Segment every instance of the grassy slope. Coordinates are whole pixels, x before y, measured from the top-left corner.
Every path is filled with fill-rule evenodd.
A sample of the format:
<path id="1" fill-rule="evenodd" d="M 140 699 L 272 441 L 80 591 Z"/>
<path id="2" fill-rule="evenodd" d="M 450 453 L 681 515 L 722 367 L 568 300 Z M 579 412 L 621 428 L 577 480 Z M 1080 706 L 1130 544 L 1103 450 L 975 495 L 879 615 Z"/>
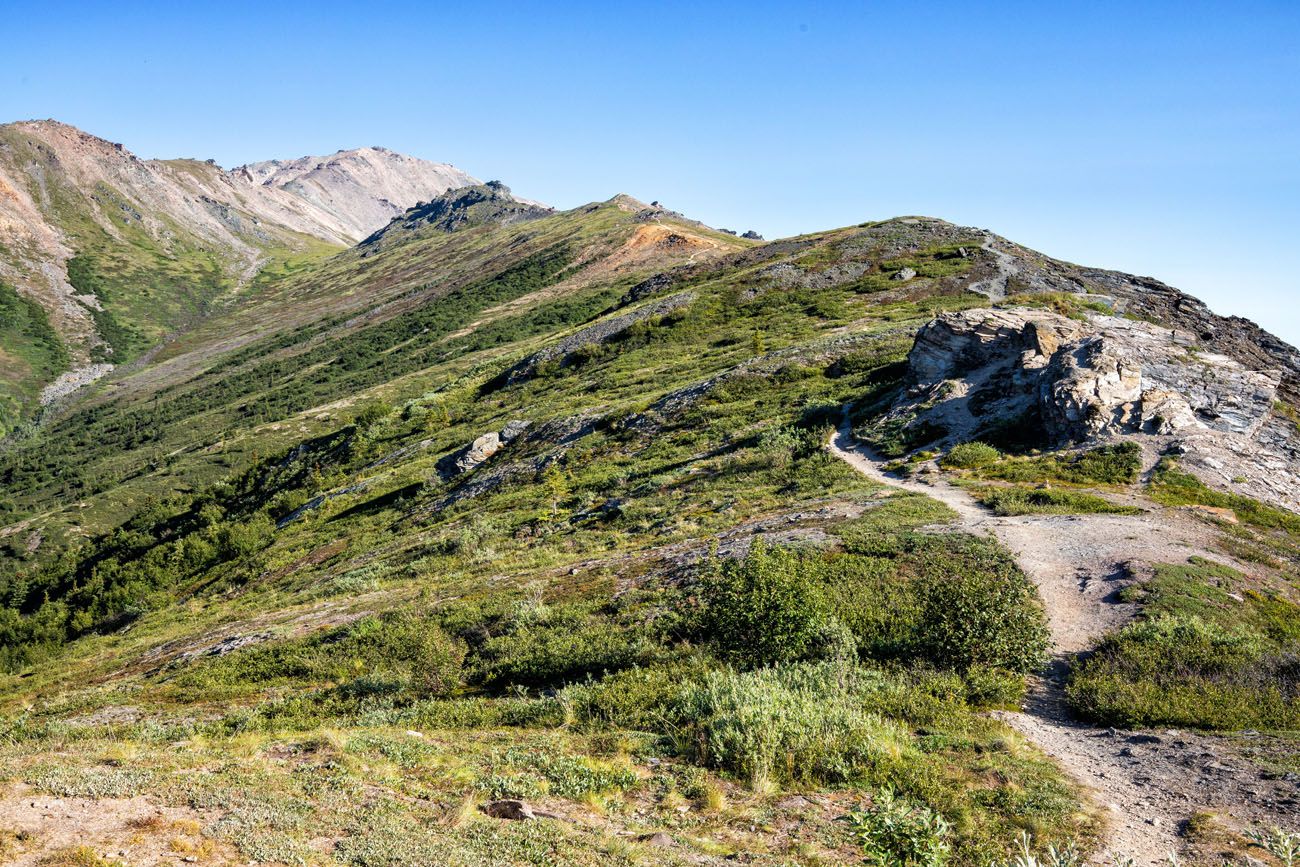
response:
<path id="1" fill-rule="evenodd" d="M 260 286 L 245 305 L 170 348 L 166 357 L 2 456 L 22 512 L 51 535 L 78 522 L 95 531 L 130 522 L 57 562 L 11 550 L 5 582 L 4 774 L 59 794 L 141 793 L 211 811 L 205 832 L 255 859 L 355 863 L 488 863 L 492 848 L 524 863 L 656 861 L 748 851 L 773 861 L 842 862 L 858 850 L 838 817 L 886 784 L 950 817 L 958 860 L 972 864 L 1006 849 L 1015 827 L 1032 827 L 1043 842 L 1086 834 L 1074 795 L 1050 765 L 977 710 L 1015 697 L 1016 675 L 926 636 L 961 634 L 965 622 L 937 628 L 950 573 L 998 583 L 1024 581 L 1006 557 L 979 540 L 917 532 L 943 517 L 913 497 L 888 497 L 819 449 L 830 407 L 886 388 L 915 328 L 938 308 L 977 304 L 935 275 L 898 289 L 879 266 L 859 280 L 825 289 L 774 288 L 762 269 L 785 259 L 814 274 L 847 257 L 958 267 L 927 249 L 900 251 L 889 226 L 847 230 L 749 252 L 684 278 L 696 300 L 523 382 L 502 386 L 497 375 L 537 348 L 616 307 L 632 283 L 671 261 L 602 269 L 640 225 L 612 204 L 520 226 L 423 237 L 380 256 L 353 252 Z M 806 578 L 861 651 L 852 696 L 821 743 L 754 748 L 802 757 L 753 779 L 752 753 L 720 753 L 726 694 L 749 694 L 799 714 L 805 694 L 765 675 L 729 674 L 691 622 L 693 566 L 712 544 L 747 539 L 756 525 L 813 547 Z M 467 479 L 441 479 L 438 458 L 512 419 L 530 419 L 535 430 Z M 477 799 L 511 794 L 537 799 L 574 823 L 515 825 L 474 818 Z M 682 685 L 699 684 L 695 739 L 676 722 Z M 629 847 L 619 835 L 665 829 L 675 836 L 668 850 Z M 495 488 L 453 504 L 451 497 L 506 466 L 515 470 Z M 225 656 L 194 654 L 235 635 L 253 645 Z M 449 644 L 414 643 L 396 611 Z M 772 787 L 823 792 L 819 801 L 781 800 Z M 323 505 L 277 530 L 274 523 L 325 493 Z M 185 769 L 204 769 L 202 784 L 170 784 Z M 844 700 L 843 673 L 817 708 Z M 800 690 L 829 689 L 819 668 Z M 1036 609 L 1028 597 L 1010 602 L 1017 617 Z M 307 851 L 317 836 L 338 844 L 327 853 Z"/>

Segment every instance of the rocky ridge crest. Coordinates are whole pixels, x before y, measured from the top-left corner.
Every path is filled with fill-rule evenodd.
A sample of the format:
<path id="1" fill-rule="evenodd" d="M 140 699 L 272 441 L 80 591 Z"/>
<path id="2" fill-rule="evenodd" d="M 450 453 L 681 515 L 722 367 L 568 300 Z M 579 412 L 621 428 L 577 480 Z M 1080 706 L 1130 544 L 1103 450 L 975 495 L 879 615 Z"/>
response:
<path id="1" fill-rule="evenodd" d="M 1112 315 L 1088 314 L 1079 320 L 1036 308 L 980 309 L 944 313 L 919 330 L 908 358 L 909 386 L 875 425 L 912 432 L 933 447 L 1001 435 L 1009 426 L 1038 432 L 1045 447 L 1060 448 L 1134 438 L 1162 453 L 1180 453 L 1182 464 L 1210 483 L 1291 508 L 1300 507 L 1300 434 L 1294 422 L 1275 408 L 1284 376 L 1281 370 L 1255 368 L 1230 355 L 1205 349 L 1196 333 Z"/>

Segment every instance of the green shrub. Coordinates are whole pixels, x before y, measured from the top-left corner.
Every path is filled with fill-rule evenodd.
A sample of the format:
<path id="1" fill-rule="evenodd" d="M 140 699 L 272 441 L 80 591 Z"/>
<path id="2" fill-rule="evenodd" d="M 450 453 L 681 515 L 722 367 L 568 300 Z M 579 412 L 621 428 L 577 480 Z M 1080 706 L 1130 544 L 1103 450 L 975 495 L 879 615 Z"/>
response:
<path id="1" fill-rule="evenodd" d="M 892 557 L 849 555 L 832 558 L 825 568 L 824 593 L 834 617 L 852 631 L 858 649 L 864 656 L 881 660 L 914 658 L 917 654 L 917 638 L 923 629 L 924 601 L 921 583 L 906 574 L 900 574 L 898 562 Z"/>
<path id="2" fill-rule="evenodd" d="M 942 816 L 925 806 L 911 803 L 896 797 L 891 789 L 885 788 L 878 792 L 869 806 L 849 813 L 846 818 L 852 834 L 864 849 L 867 861 L 880 867 L 941 867 L 948 859 L 952 849 L 947 839 L 951 836 L 951 826 Z"/>
<path id="3" fill-rule="evenodd" d="M 562 797 L 576 799 L 591 794 L 602 794 L 630 789 L 638 783 L 638 776 L 632 768 L 612 764 L 587 757 L 561 754 L 548 750 L 514 748 L 506 751 L 503 758 L 507 766 L 534 771 L 547 781 L 547 792 Z"/>
<path id="4" fill-rule="evenodd" d="M 830 663 L 801 663 L 779 668 L 767 668 L 750 672 L 714 671 L 682 692 L 680 715 L 688 723 L 683 745 L 696 762 L 726 770 L 760 787 L 770 782 L 826 783 L 864 779 L 886 782 L 897 772 L 908 751 L 909 739 L 904 728 L 867 710 L 857 681 L 865 676 L 854 667 Z"/>
<path id="5" fill-rule="evenodd" d="M 662 652 L 656 636 L 634 624 L 620 623 L 591 610 L 590 606 L 576 603 L 562 606 L 541 606 L 522 611 L 498 634 L 485 641 L 475 652 L 473 663 L 476 679 L 487 686 L 500 687 L 510 685 L 537 687 L 564 684 L 597 675 L 655 661 Z"/>
<path id="6" fill-rule="evenodd" d="M 428 617 L 407 609 L 361 619 L 349 625 L 302 638 L 259 644 L 197 664 L 173 677 L 172 689 L 201 698 L 230 696 L 281 685 L 310 686 L 333 683 L 351 685 L 382 683 L 408 700 L 449 695 L 460 686 L 465 649 L 463 643 L 449 636 Z"/>
<path id="7" fill-rule="evenodd" d="M 918 420 L 913 416 L 904 417 L 899 416 L 871 425 L 864 426 L 861 430 L 855 432 L 882 455 L 887 458 L 899 458 L 917 449 L 935 442 L 948 434 L 948 430 L 945 426 L 926 420 Z"/>
<path id="8" fill-rule="evenodd" d="M 993 447 L 981 442 L 968 442 L 955 445 L 942 459 L 940 464 L 946 468 L 967 469 L 975 469 L 985 467 L 998 462 L 1002 457 L 1002 453 Z"/>
<path id="9" fill-rule="evenodd" d="M 921 642 L 925 655 L 937 665 L 964 671 L 976 667 L 1006 670 L 1023 673 L 1034 671 L 1044 662 L 1049 636 L 1045 615 L 1032 583 L 1017 570 L 1004 569 L 970 569 L 932 578 L 926 585 Z"/>
<path id="10" fill-rule="evenodd" d="M 377 425 L 393 412 L 393 408 L 387 404 L 379 401 L 375 401 L 366 404 L 358 410 L 354 418 L 354 423 L 360 432 L 366 432 Z"/>
<path id="11" fill-rule="evenodd" d="M 1135 442 L 1124 442 L 1082 452 L 1064 464 L 1059 473 L 1063 480 L 1080 483 L 1093 482 L 1118 485 L 1136 483 L 1141 467 L 1141 449 Z"/>
<path id="12" fill-rule="evenodd" d="M 587 726 L 647 731 L 659 731 L 673 714 L 676 702 L 685 684 L 697 682 L 710 670 L 709 661 L 700 655 L 677 662 L 649 667 L 636 666 L 563 688 L 556 697 L 575 721 Z"/>
<path id="13" fill-rule="evenodd" d="M 1067 688 L 1069 698 L 1083 714 L 1108 724 L 1131 726 L 1174 725 L 1213 729 L 1294 728 L 1300 725 L 1300 681 L 1295 660 L 1300 653 L 1300 607 L 1283 597 L 1248 588 L 1245 576 L 1225 566 L 1193 557 L 1187 564 L 1159 564 L 1152 579 L 1126 590 L 1126 598 L 1142 605 L 1142 619 L 1106 637 L 1093 655 L 1077 667 Z"/>
<path id="14" fill-rule="evenodd" d="M 473 696 L 451 699 L 436 699 L 418 702 L 395 710 L 381 709 L 362 714 L 357 718 L 360 725 L 387 725 L 426 729 L 468 729 L 481 730 L 508 727 L 531 728 L 550 728 L 563 725 L 566 719 L 563 708 L 555 698 L 483 697 Z"/>
<path id="15" fill-rule="evenodd" d="M 1300 705 L 1297 701 L 1293 658 L 1269 657 L 1255 636 L 1234 634 L 1195 618 L 1164 617 L 1132 625 L 1105 640 L 1096 652 L 1073 676 L 1067 692 L 1073 705 L 1090 718 L 1105 724 L 1133 727 L 1165 725 L 1225 730 L 1254 729 L 1291 729 L 1300 725 Z"/>
<path id="16" fill-rule="evenodd" d="M 259 512 L 242 521 L 237 521 L 224 525 L 218 532 L 218 543 L 222 559 L 236 559 L 251 556 L 269 545 L 274 536 L 275 525 L 265 513 Z"/>
<path id="17" fill-rule="evenodd" d="M 723 657 L 743 667 L 755 667 L 807 658 L 817 650 L 820 638 L 826 635 L 829 617 L 817 569 L 812 561 L 787 548 L 769 548 L 760 540 L 756 540 L 744 561 L 715 560 L 713 572 L 704 579 L 701 590 L 704 604 L 702 615 L 703 634 L 714 643 Z"/>
<path id="18" fill-rule="evenodd" d="M 1025 458 L 1013 458 L 982 468 L 977 475 L 984 478 L 1016 482 L 1034 482 L 1057 481 L 1079 484 L 1094 484 L 1124 485 L 1136 482 L 1141 468 L 1141 448 L 1134 442 L 1124 442 L 1083 451 L 1057 453 Z"/>
<path id="19" fill-rule="evenodd" d="M 406 610 L 379 619 L 371 618 L 362 621 L 350 633 L 350 644 L 361 659 L 383 660 L 382 664 L 395 667 L 406 675 L 413 693 L 419 697 L 436 697 L 449 695 L 459 687 L 465 652 L 463 644 L 451 638 L 428 619 Z"/>

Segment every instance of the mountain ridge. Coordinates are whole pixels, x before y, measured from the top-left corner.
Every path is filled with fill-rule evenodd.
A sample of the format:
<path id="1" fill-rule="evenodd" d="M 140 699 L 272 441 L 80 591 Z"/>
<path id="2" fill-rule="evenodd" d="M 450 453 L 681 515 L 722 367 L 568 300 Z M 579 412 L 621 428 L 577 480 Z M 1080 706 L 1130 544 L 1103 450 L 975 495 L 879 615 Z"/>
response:
<path id="1" fill-rule="evenodd" d="M 407 208 L 354 247 L 256 222 L 240 192 L 293 204 L 293 194 L 184 159 L 141 168 L 110 144 L 81 166 L 71 145 L 41 148 L 0 128 L 0 164 L 78 246 L 57 264 L 110 345 L 86 359 L 115 367 L 0 441 L 0 815 L 0 843 L 34 863 L 76 838 L 78 864 L 107 851 L 146 865 L 190 851 L 235 863 L 444 864 L 930 863 L 972 867 L 1030 861 L 1216 865 L 1295 816 L 1293 771 L 1300 745 L 1300 413 L 1296 349 L 1159 281 L 1057 260 L 981 228 L 908 215 L 769 241 L 736 236 L 623 194 L 560 211 L 519 200 L 500 182 L 451 189 Z M 57 367 L 60 339 L 27 296 L 0 292 L 0 357 L 17 347 L 35 372 Z M 146 206 L 169 189 L 191 197 L 191 229 Z M 116 188 L 133 177 L 162 177 L 160 189 L 129 197 Z M 925 851 L 897 849 L 899 822 Z M 221 259 L 212 237 L 240 244 Z"/>
<path id="2" fill-rule="evenodd" d="M 0 430 L 150 348 L 172 333 L 193 326 L 219 299 L 247 287 L 268 264 L 350 246 L 412 204 L 476 180 L 452 167 L 373 148 L 338 152 L 330 157 L 267 162 L 226 172 L 213 162 L 189 159 L 143 160 L 124 147 L 55 120 L 14 122 L 0 126 L 0 281 L 40 306 L 69 353 L 72 364 L 55 379 L 0 376 Z M 22 360 L 27 369 L 49 368 L 48 358 Z M 17 354 L 32 355 L 39 348 L 19 346 L 10 364 L 19 365 Z"/>

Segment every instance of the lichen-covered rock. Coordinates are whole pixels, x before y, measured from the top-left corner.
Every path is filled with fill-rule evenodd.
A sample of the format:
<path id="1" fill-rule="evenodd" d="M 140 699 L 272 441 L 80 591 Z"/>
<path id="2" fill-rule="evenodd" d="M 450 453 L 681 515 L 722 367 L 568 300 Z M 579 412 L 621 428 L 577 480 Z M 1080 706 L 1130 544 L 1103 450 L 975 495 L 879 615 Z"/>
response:
<path id="1" fill-rule="evenodd" d="M 1109 430 L 1131 431 L 1137 428 L 1143 390 L 1142 361 L 1127 352 L 1124 346 L 1106 335 L 1095 335 L 1065 345 L 1052 355 L 1050 364 L 1042 370 L 1039 399 L 1041 414 L 1049 436 L 1055 442 L 1085 441 Z"/>
<path id="2" fill-rule="evenodd" d="M 922 327 L 916 336 L 908 360 L 910 374 L 919 385 L 926 386 L 963 376 L 967 373 L 994 364 L 1017 365 L 1032 369 L 1044 366 L 1062 342 L 1076 338 L 1081 332 L 1080 323 L 1042 311 L 978 309 L 944 314 Z"/>
<path id="3" fill-rule="evenodd" d="M 1036 309 L 969 310 L 943 314 L 919 330 L 908 358 L 913 388 L 901 409 L 920 413 L 961 439 L 994 417 L 1031 409 L 1041 416 L 1049 440 L 1055 444 L 1086 441 L 1107 434 L 1145 432 L 1168 434 L 1193 428 L 1251 435 L 1258 430 L 1271 409 L 1280 382 L 1277 372 L 1251 370 L 1228 356 L 1198 351 L 1194 335 L 1120 317 L 1097 315 L 1084 322 Z M 969 399 L 990 383 L 999 400 L 989 394 L 972 406 Z M 924 397 L 925 407 L 917 406 L 916 397 Z"/>

